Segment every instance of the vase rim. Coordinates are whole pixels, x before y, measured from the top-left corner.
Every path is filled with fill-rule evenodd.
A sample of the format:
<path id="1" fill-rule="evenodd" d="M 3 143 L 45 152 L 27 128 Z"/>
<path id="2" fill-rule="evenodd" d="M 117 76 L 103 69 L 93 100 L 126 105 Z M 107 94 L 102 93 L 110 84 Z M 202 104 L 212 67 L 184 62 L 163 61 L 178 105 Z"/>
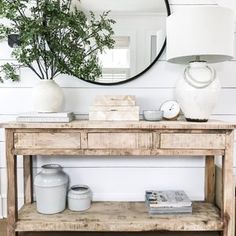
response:
<path id="1" fill-rule="evenodd" d="M 62 166 L 61 166 L 58 164 L 48 164 L 44 165 L 41 167 L 43 171 L 50 172 L 50 173 L 53 172 L 57 172 L 62 170 Z"/>
<path id="2" fill-rule="evenodd" d="M 71 185 L 70 191 L 71 191 L 75 194 L 82 194 L 89 193 L 90 191 L 90 190 L 89 186 L 85 185 L 73 185 L 72 187 Z"/>

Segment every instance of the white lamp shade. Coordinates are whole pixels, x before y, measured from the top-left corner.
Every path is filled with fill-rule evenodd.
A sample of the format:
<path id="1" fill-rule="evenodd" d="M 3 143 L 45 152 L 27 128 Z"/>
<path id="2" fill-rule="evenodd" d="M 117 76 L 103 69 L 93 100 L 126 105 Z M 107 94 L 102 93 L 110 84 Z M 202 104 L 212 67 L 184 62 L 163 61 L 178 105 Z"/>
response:
<path id="1" fill-rule="evenodd" d="M 185 64 L 196 59 L 196 56 L 200 56 L 200 59 L 212 63 L 230 60 L 234 57 L 234 13 L 230 9 L 221 7 L 192 7 L 177 11 L 167 18 L 167 60 L 174 63 Z"/>

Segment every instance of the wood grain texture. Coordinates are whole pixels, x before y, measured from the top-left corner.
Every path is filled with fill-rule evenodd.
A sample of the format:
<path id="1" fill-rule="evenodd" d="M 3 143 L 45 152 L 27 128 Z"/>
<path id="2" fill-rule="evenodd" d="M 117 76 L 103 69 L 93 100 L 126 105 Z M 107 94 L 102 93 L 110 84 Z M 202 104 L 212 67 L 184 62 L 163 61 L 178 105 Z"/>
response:
<path id="1" fill-rule="evenodd" d="M 178 134 L 161 134 L 160 140 L 160 146 L 161 148 L 178 149 L 190 149 L 188 148 L 195 149 L 224 149 L 225 145 L 225 135 L 221 134 L 203 134 L 205 135 L 199 134 L 188 134 L 180 133 Z"/>
<path id="2" fill-rule="evenodd" d="M 111 131 L 110 133 L 88 133 L 88 148 L 91 149 L 151 149 L 152 147 L 153 142 L 152 137 L 152 133 L 124 133 L 126 132 L 120 133 L 115 133 Z"/>
<path id="3" fill-rule="evenodd" d="M 74 232 L 70 232 L 69 236 L 157 236 L 157 233 L 155 231 L 151 232 L 105 232 L 80 232 L 76 231 Z M 159 234 L 158 232 L 158 236 L 219 236 L 217 232 L 203 232 L 199 234 L 199 232 L 182 232 L 178 233 L 172 232 L 160 232 Z M 20 233 L 20 236 L 68 236 L 68 232 L 24 232 Z M 2 236 L 6 236 L 6 225 L 4 220 L 0 220 L 0 235 Z"/>
<path id="4" fill-rule="evenodd" d="M 224 154 L 224 150 L 214 150 L 198 149 L 194 150 L 182 149 L 126 149 L 117 149 L 119 148 L 113 149 L 58 149 L 46 149 L 43 148 L 39 149 L 15 149 L 14 152 L 15 155 L 55 155 L 60 156 L 67 155 L 92 156 L 90 155 L 97 156 L 126 156 L 127 158 L 130 156 L 156 156 L 158 159 L 158 156 L 162 155 L 163 156 L 174 156 L 172 155 L 181 156 L 189 156 L 212 155 L 222 155 Z"/>
<path id="5" fill-rule="evenodd" d="M 220 208 L 218 209 L 222 209 L 223 201 L 223 181 L 222 168 L 220 166 L 216 166 L 215 168 L 216 174 L 216 205 Z M 236 176 L 234 176 L 234 186 L 236 186 Z M 235 234 L 233 235 L 236 235 L 236 222 L 234 225 Z M 235 204 L 236 202 L 236 195 L 235 197 Z M 235 206 L 235 211 L 236 209 L 236 204 Z M 235 190 L 235 187 L 234 188 Z"/>
<path id="6" fill-rule="evenodd" d="M 205 201 L 212 203 L 215 203 L 215 157 L 213 156 L 206 156 L 205 161 Z"/>
<path id="7" fill-rule="evenodd" d="M 222 168 L 221 167 L 216 165 L 216 171 L 215 169 L 216 173 L 216 205 L 220 208 L 218 209 L 222 209 L 223 196 L 223 192 L 222 188 L 223 186 L 223 182 L 222 178 L 223 178 L 222 172 Z"/>
<path id="8" fill-rule="evenodd" d="M 231 123 L 213 120 L 205 123 L 196 122 L 176 121 L 161 121 L 157 122 L 137 121 L 123 121 L 119 122 L 119 121 L 115 122 L 79 120 L 76 120 L 69 123 L 28 123 L 12 122 L 4 123 L 0 124 L 0 128 L 8 128 L 19 129 L 26 128 L 31 129 L 29 128 L 38 129 L 36 128 L 43 129 L 74 129 L 72 128 L 81 129 L 106 129 L 107 127 L 115 129 L 162 129 L 171 130 L 175 129 L 194 130 L 216 130 L 235 129 L 236 125 L 235 123 Z"/>
<path id="9" fill-rule="evenodd" d="M 16 148 L 20 148 L 25 149 L 23 148 L 32 149 L 38 149 L 42 148 L 47 149 L 51 149 L 55 148 L 59 149 L 68 148 L 75 149 L 80 148 L 80 133 L 69 132 L 65 133 L 55 133 L 57 132 L 50 133 L 46 133 L 42 132 L 40 133 L 15 133 L 14 136 L 14 147 Z"/>
<path id="10" fill-rule="evenodd" d="M 43 125 L 39 128 L 28 127 L 27 123 L 22 127 L 12 130 L 12 137 L 14 132 L 14 139 L 10 139 L 11 150 L 12 155 L 16 154 L 25 155 L 41 154 L 42 155 L 108 155 L 106 156 L 115 155 L 165 155 L 199 155 L 204 154 L 207 156 L 206 169 L 206 200 L 212 203 L 197 203 L 194 207 L 193 215 L 156 216 L 152 217 L 148 216 L 144 203 L 98 203 L 94 205 L 98 208 L 92 208 L 91 214 L 81 213 L 81 219 L 78 213 L 74 214 L 69 211 L 59 214 L 57 219 L 52 217 L 53 221 L 49 220 L 51 216 L 46 217 L 36 213 L 34 205 L 29 204 L 25 206 L 21 212 L 21 217 L 16 223 L 17 231 L 131 231 L 153 231 L 157 230 L 180 231 L 223 231 L 224 236 L 230 236 L 233 231 L 234 213 L 230 204 L 234 198 L 232 192 L 233 134 L 233 128 L 230 128 L 232 124 L 217 122 L 201 124 L 194 128 L 190 127 L 188 122 L 153 122 L 103 122 L 77 121 L 73 124 L 79 125 L 71 128 L 64 124 L 59 127 L 48 127 L 48 124 Z M 223 212 L 221 216 L 217 209 L 213 207 L 215 183 L 214 182 L 214 155 L 218 154 L 224 155 L 224 177 Z M 25 176 L 27 180 L 30 176 L 28 169 Z M 173 130 L 169 124 L 175 125 Z M 27 186 L 27 193 L 31 187 Z M 221 128 L 217 130 L 216 125 Z"/>
<path id="11" fill-rule="evenodd" d="M 56 81 L 59 82 L 62 87 L 68 87 L 72 88 L 67 94 L 67 108 L 71 109 L 80 114 L 86 114 L 86 109 L 91 103 L 90 95 L 99 93 L 102 94 L 108 93 L 127 94 L 129 93 L 125 90 L 129 87 L 133 89 L 128 92 L 133 92 L 137 88 L 141 88 L 138 93 L 138 104 L 142 104 L 142 108 L 150 109 L 153 107 L 158 107 L 160 103 L 167 99 L 168 99 L 174 88 L 177 80 L 182 73 L 184 66 L 165 62 L 166 61 L 159 61 L 150 71 L 132 82 L 123 85 L 110 88 L 92 85 L 74 78 L 70 78 L 66 75 Z M 30 71 L 29 69 L 24 67 L 25 68 L 21 68 L 21 83 L 11 83 L 8 81 L 1 85 L 1 101 L 8 101 L 7 103 L 3 102 L 0 109 L 2 114 L 16 114 L 19 112 L 28 111 L 31 102 L 29 98 L 31 95 L 31 89 L 38 81 Z M 213 65 L 222 81 L 223 87 L 227 87 L 222 93 L 219 104 L 214 114 L 219 114 L 219 119 L 230 119 L 233 123 L 236 119 L 232 114 L 236 114 L 235 111 L 236 106 L 232 106 L 232 99 L 235 95 L 236 75 L 235 65 L 236 67 L 236 60 L 223 63 L 218 63 Z M 194 6 L 211 4 L 212 0 L 172 0 L 171 3 L 178 4 L 178 8 L 184 8 L 186 4 Z M 6 42 L 1 49 L 1 58 L 3 59 L 10 58 L 10 50 Z M 183 173 L 189 172 L 184 162 L 180 168 Z M 17 88 L 15 89 L 10 88 L 9 90 L 2 87 L 27 87 L 30 89 L 22 90 Z M 62 159 L 62 165 L 68 165 L 67 159 L 66 157 Z M 149 97 L 150 88 L 154 88 L 153 92 Z M 131 170 L 127 175 L 127 177 L 134 174 Z M 191 179 L 186 179 L 186 182 L 190 184 Z M 170 88 L 171 92 L 165 90 L 166 87 Z M 99 165 L 104 166 L 102 160 Z M 222 0 L 222 2 L 228 3 L 229 1 Z M 71 93 L 72 89 L 74 91 L 72 96 Z M 90 91 L 91 87 L 96 87 Z M 168 163 L 173 163 L 170 159 Z M 74 168 L 73 163 L 70 167 Z M 161 92 L 161 96 L 157 95 Z M 11 117 L 12 121 L 15 117 Z M 158 167 L 155 171 L 159 171 Z M 157 180 L 152 180 L 152 183 Z M 4 115 L 0 117 L 3 119 Z M 148 168 L 146 172 L 148 175 Z M 166 181 L 170 180 L 168 177 Z M 199 192 L 197 189 L 195 193 Z M 193 158 L 193 164 L 195 159 Z M 77 178 L 76 174 L 74 177 Z M 8 55 L 6 52 L 8 50 Z"/>
<path id="12" fill-rule="evenodd" d="M 16 236 L 15 229 L 15 225 L 18 218 L 18 214 L 17 209 L 18 209 L 17 198 L 17 166 L 16 157 L 13 153 L 14 140 L 13 135 L 13 130 L 8 130 L 7 128 L 6 133 L 6 141 L 7 139 L 6 146 L 6 150 L 7 170 L 7 174 L 8 184 L 7 197 L 8 211 L 7 209 L 8 215 L 7 232 L 7 236 Z"/>
<path id="13" fill-rule="evenodd" d="M 24 202 L 27 203 L 32 203 L 33 199 L 33 183 L 32 166 L 32 156 L 30 155 L 26 156 L 23 156 L 23 160 L 24 176 Z"/>
<path id="14" fill-rule="evenodd" d="M 235 186 L 233 174 L 233 151 L 234 133 L 235 132 L 231 131 L 226 134 L 226 144 L 225 155 L 222 163 L 223 177 L 222 182 L 223 180 L 223 185 L 222 189 L 223 191 L 222 211 L 222 215 L 224 222 L 225 226 L 224 229 L 223 236 L 233 236 L 235 232 L 234 230 L 235 226 Z"/>
<path id="15" fill-rule="evenodd" d="M 156 232 L 139 232 L 141 233 L 133 232 L 105 232 L 107 233 L 101 232 L 80 232 L 76 231 L 74 232 L 70 232 L 69 236 L 157 236 Z M 217 236 L 219 235 L 215 232 L 204 232 L 199 234 L 199 231 L 198 233 L 184 232 L 179 233 L 167 232 L 161 232 L 157 234 L 159 235 L 158 236 L 204 236 Z M 68 236 L 68 232 L 23 232 L 25 233 L 20 233 L 20 236 Z M 0 220 L 0 235 L 2 236 L 6 236 L 6 221 L 4 220 Z"/>
<path id="16" fill-rule="evenodd" d="M 220 218 L 219 210 L 209 203 L 193 203 L 193 214 L 149 216 L 144 202 L 99 202 L 97 203 L 93 203 L 92 207 L 87 211 L 82 213 L 74 212 L 66 210 L 62 214 L 50 215 L 44 215 L 36 213 L 35 204 L 25 205 L 19 214 L 19 220 L 17 224 L 17 231 L 120 231 L 118 232 L 124 231 L 135 232 L 140 231 L 155 231 L 159 230 L 168 231 L 221 231 L 223 228 L 223 223 Z"/>

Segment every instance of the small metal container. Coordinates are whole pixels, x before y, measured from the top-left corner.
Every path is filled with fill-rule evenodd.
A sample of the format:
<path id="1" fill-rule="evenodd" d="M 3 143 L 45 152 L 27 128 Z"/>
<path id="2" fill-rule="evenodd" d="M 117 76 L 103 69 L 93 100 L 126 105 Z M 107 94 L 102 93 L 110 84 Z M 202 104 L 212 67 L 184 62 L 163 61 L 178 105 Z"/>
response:
<path id="1" fill-rule="evenodd" d="M 157 110 L 144 110 L 143 112 L 143 116 L 146 121 L 158 121 L 162 120 L 163 116 L 163 111 Z"/>
<path id="2" fill-rule="evenodd" d="M 72 211 L 84 211 L 90 208 L 91 204 L 92 197 L 92 193 L 90 189 L 87 185 L 75 185 L 71 187 L 68 193 L 68 208 Z"/>

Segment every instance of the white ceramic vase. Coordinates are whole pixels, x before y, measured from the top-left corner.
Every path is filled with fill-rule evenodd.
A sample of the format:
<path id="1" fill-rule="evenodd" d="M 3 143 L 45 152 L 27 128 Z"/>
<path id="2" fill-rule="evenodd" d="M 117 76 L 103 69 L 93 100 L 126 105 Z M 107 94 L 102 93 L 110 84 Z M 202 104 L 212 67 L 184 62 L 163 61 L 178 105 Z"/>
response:
<path id="1" fill-rule="evenodd" d="M 89 187 L 85 185 L 75 185 L 71 187 L 68 193 L 68 208 L 72 211 L 84 211 L 90 208 L 91 204 L 92 197 L 92 193 Z"/>
<path id="2" fill-rule="evenodd" d="M 221 86 L 219 80 L 215 74 L 214 78 L 210 82 L 210 77 L 211 79 L 213 70 L 204 62 L 192 62 L 189 66 L 189 75 L 187 72 L 185 79 L 184 77 L 177 82 L 176 89 L 176 98 L 182 110 L 187 121 L 203 122 L 207 122 L 214 109 L 218 101 Z M 194 80 L 190 79 L 194 77 Z"/>
<path id="3" fill-rule="evenodd" d="M 69 179 L 67 175 L 62 171 L 62 166 L 53 164 L 50 164 L 42 166 L 42 170 L 35 178 L 34 183 L 36 198 L 36 202 L 37 210 L 39 213 L 46 214 L 55 214 L 61 212 L 65 209 L 66 205 L 66 198 Z"/>
<path id="4" fill-rule="evenodd" d="M 42 80 L 34 87 L 32 97 L 33 95 L 33 101 L 34 111 L 37 112 L 60 112 L 63 110 L 64 100 L 64 95 L 62 90 L 54 80 Z"/>

